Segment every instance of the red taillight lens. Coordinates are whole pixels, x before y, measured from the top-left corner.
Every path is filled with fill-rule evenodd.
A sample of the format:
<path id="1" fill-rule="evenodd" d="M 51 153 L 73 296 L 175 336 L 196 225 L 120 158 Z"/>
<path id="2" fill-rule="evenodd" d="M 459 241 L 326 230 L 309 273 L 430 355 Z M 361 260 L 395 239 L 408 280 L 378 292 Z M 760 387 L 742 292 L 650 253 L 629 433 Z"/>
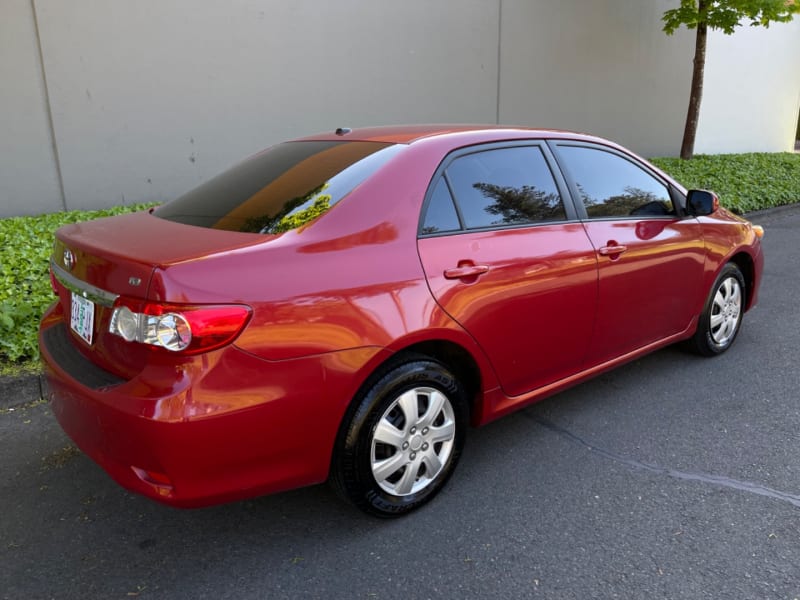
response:
<path id="1" fill-rule="evenodd" d="M 251 314 L 251 309 L 244 305 L 187 305 L 146 302 L 120 297 L 116 302 L 109 326 L 110 333 L 120 336 L 127 341 L 143 343 L 151 346 L 185 354 L 194 354 L 209 351 L 231 343 L 247 324 Z"/>
<path id="2" fill-rule="evenodd" d="M 189 350 L 196 352 L 202 352 L 223 346 L 231 342 L 241 331 L 249 320 L 251 313 L 250 307 L 237 305 L 217 306 L 197 308 L 180 313 L 187 321 L 191 330 L 192 340 Z"/>

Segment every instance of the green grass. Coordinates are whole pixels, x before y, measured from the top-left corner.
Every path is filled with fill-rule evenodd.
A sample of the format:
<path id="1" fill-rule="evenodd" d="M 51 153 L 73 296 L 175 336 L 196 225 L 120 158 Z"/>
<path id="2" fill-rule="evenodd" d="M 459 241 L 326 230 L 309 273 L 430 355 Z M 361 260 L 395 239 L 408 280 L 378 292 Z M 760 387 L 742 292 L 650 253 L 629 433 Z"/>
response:
<path id="1" fill-rule="evenodd" d="M 698 155 L 688 162 L 677 158 L 662 158 L 650 159 L 654 164 L 672 176 L 688 188 L 709 189 L 717 193 L 722 205 L 740 214 L 787 204 L 800 202 L 800 153 L 750 153 L 722 155 Z"/>
<path id="2" fill-rule="evenodd" d="M 0 375 L 21 374 L 35 367 L 38 359 L 37 334 L 38 323 L 46 307 L 55 300 L 49 281 L 48 266 L 55 230 L 62 225 L 144 209 L 151 205 L 140 204 L 93 211 L 74 211 L 31 217 L 16 217 L 0 219 Z"/>
<path id="3" fill-rule="evenodd" d="M 55 298 L 49 285 L 48 264 L 54 232 L 60 225 L 144 209 L 151 205 L 134 205 L 94 211 L 74 211 L 31 217 L 0 218 L 0 375 L 25 372 L 36 368 L 38 359 L 36 335 L 39 320 L 45 309 Z M 723 205 L 736 212 L 743 213 L 800 201 L 800 154 L 786 153 L 753 153 L 733 155 L 700 155 L 689 161 L 672 158 L 657 158 L 652 161 L 688 188 L 712 189 L 717 192 Z"/>

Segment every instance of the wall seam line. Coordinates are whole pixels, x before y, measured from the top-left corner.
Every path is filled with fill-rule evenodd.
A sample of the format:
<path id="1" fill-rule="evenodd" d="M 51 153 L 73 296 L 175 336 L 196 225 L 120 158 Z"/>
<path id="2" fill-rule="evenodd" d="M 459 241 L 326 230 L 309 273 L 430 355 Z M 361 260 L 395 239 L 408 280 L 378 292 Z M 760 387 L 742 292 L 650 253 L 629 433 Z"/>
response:
<path id="1" fill-rule="evenodd" d="M 43 85 L 44 89 L 44 95 L 50 135 L 51 147 L 55 164 L 62 209 L 67 212 L 67 205 L 62 171 L 56 137 L 47 77 L 44 60 L 44 55 L 43 51 L 36 4 L 35 0 L 30 1 L 33 16 L 36 39 Z"/>
<path id="2" fill-rule="evenodd" d="M 498 31 L 497 54 L 497 68 L 496 103 L 496 124 L 500 125 L 500 105 L 501 83 L 501 67 L 502 65 L 501 60 L 502 38 L 502 16 L 503 0 L 498 0 Z"/>

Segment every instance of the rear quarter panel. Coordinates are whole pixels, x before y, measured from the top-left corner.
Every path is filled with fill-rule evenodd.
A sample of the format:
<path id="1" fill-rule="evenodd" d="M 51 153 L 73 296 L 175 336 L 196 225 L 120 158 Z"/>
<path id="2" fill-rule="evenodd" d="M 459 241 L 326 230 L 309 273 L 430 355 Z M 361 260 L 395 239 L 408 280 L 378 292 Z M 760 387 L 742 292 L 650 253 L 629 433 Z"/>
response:
<path id="1" fill-rule="evenodd" d="M 430 142 L 409 147 L 333 207 L 324 217 L 296 230 L 268 239 L 258 246 L 233 250 L 203 259 L 164 266 L 153 275 L 149 296 L 154 300 L 170 302 L 240 302 L 253 307 L 253 318 L 235 342 L 236 346 L 263 359 L 275 361 L 364 347 L 377 347 L 397 351 L 412 344 L 433 339 L 446 339 L 466 347 L 479 364 L 488 386 L 495 378 L 475 342 L 437 305 L 429 290 L 417 251 L 417 228 L 421 206 L 432 173 L 452 145 Z"/>

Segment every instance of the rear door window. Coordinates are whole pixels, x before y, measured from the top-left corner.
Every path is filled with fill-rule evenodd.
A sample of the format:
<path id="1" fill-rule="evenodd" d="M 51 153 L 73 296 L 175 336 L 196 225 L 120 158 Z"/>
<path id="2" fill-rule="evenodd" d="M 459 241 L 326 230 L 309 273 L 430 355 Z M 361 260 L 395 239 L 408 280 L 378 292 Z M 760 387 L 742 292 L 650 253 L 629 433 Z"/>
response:
<path id="1" fill-rule="evenodd" d="M 298 228 L 323 214 L 377 170 L 403 147 L 386 143 L 363 141 L 301 141 L 282 143 L 253 156 L 173 201 L 157 209 L 154 213 L 158 217 L 177 222 L 209 228 L 253 233 L 276 234 Z"/>
<path id="2" fill-rule="evenodd" d="M 516 146 L 490 149 L 455 157 L 446 168 L 443 177 L 436 185 L 430 199 L 421 232 L 427 234 L 455 230 L 458 225 L 456 214 L 460 215 L 461 225 L 466 229 L 492 228 L 567 220 L 565 208 L 556 183 L 541 149 L 537 146 Z M 454 198 L 456 211 L 451 207 Z"/>
<path id="3" fill-rule="evenodd" d="M 434 188 L 430 198 L 422 228 L 422 234 L 430 234 L 457 231 L 461 229 L 460 223 L 450 191 L 444 177 L 441 177 Z"/>

